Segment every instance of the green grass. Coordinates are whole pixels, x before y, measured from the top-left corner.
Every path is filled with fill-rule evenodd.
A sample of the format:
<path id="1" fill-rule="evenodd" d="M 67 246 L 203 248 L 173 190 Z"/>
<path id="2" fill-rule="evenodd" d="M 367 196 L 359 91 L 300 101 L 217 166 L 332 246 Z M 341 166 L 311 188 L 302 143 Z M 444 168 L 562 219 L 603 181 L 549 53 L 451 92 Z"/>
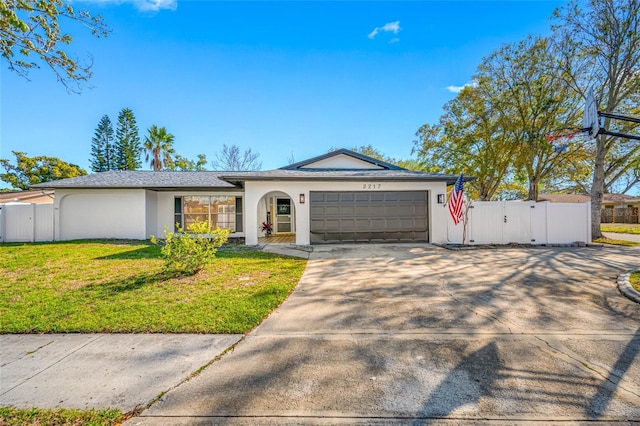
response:
<path id="1" fill-rule="evenodd" d="M 630 282 L 632 287 L 638 291 L 640 291 L 640 271 L 639 271 L 632 273 L 630 276 Z"/>
<path id="2" fill-rule="evenodd" d="M 211 265 L 194 276 L 189 276 L 164 273 L 159 247 L 143 242 L 81 241 L 71 242 L 0 245 L 0 333 L 119 332 L 147 333 L 244 333 L 252 329 L 287 297 L 299 281 L 307 260 L 285 257 L 244 248 L 219 252 Z"/>
<path id="3" fill-rule="evenodd" d="M 640 243 L 624 240 L 612 239 L 604 237 L 603 237 L 592 240 L 595 242 L 613 245 L 627 246 L 629 247 L 636 246 L 640 246 Z"/>
<path id="4" fill-rule="evenodd" d="M 640 234 L 640 224 L 617 224 L 601 224 L 601 231 L 604 232 L 619 233 L 636 234 Z"/>
<path id="5" fill-rule="evenodd" d="M 0 407 L 0 425 L 7 426 L 18 426 L 29 425 L 36 426 L 47 425 L 56 426 L 67 425 L 71 426 L 88 425 L 116 425 L 125 419 L 120 410 L 82 410 L 60 409 L 24 409 L 6 408 Z"/>

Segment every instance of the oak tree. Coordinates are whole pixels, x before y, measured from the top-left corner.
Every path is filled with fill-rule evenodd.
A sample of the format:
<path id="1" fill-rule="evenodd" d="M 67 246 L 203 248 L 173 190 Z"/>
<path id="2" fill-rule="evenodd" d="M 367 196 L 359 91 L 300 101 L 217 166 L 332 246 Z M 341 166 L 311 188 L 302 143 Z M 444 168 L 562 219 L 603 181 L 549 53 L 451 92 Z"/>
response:
<path id="1" fill-rule="evenodd" d="M 56 157 L 41 156 L 29 157 L 25 153 L 17 151 L 12 151 L 15 157 L 15 165 L 9 159 L 0 159 L 0 165 L 5 169 L 5 173 L 0 174 L 0 179 L 10 184 L 13 188 L 23 190 L 29 189 L 32 185 L 62 179 L 85 175 L 88 173 L 76 165 L 64 161 Z"/>
<path id="2" fill-rule="evenodd" d="M 0 54 L 10 70 L 27 79 L 31 70 L 45 65 L 54 73 L 58 81 L 70 91 L 79 93 L 83 83 L 90 79 L 92 62 L 82 63 L 71 57 L 65 49 L 65 45 L 71 45 L 73 38 L 65 28 L 67 24 L 75 24 L 77 28 L 84 27 L 98 38 L 107 36 L 109 30 L 100 15 L 92 15 L 88 10 L 75 10 L 67 0 L 1 0 L 0 5 Z"/>
<path id="3" fill-rule="evenodd" d="M 640 0 L 590 0 L 585 3 L 573 0 L 555 11 L 555 17 L 560 21 L 554 28 L 555 36 L 561 56 L 566 83 L 583 99 L 591 86 L 594 90 L 600 112 L 625 115 L 636 114 L 640 100 Z M 595 141 L 595 152 L 591 187 L 592 238 L 600 238 L 601 211 L 603 194 L 616 185 L 617 181 L 624 178 L 637 162 L 640 155 L 640 146 L 637 142 L 607 135 L 598 135 Z M 631 133 L 637 129 L 637 125 L 623 122 L 614 123 L 610 118 L 604 118 L 602 125 L 608 129 L 615 125 L 620 132 Z"/>

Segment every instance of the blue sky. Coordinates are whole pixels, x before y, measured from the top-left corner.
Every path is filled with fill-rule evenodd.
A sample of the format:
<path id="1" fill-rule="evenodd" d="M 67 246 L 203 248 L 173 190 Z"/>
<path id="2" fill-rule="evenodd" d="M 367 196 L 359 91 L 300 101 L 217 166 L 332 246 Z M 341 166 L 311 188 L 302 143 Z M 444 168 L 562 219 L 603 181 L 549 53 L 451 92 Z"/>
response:
<path id="1" fill-rule="evenodd" d="M 504 43 L 516 42 L 529 34 L 548 34 L 551 12 L 563 2 L 546 1 L 354 2 L 329 1 L 319 2 L 227 2 L 171 0 L 120 1 L 98 0 L 82 2 L 75 0 L 73 6 L 101 13 L 112 31 L 106 39 L 95 39 L 79 26 L 65 26 L 75 38 L 68 51 L 77 57 L 93 56 L 93 88 L 70 95 L 47 69 L 32 71 L 29 82 L 8 71 L 3 62 L 1 72 L 1 101 L 0 158 L 12 158 L 11 150 L 25 151 L 28 155 L 53 155 L 89 170 L 90 142 L 99 119 L 107 113 L 114 123 L 121 107 L 134 109 L 142 138 L 151 125 L 165 126 L 175 137 L 176 152 L 191 159 L 204 152 L 211 161 L 224 143 L 259 152 L 264 170 L 284 166 L 291 155 L 298 161 L 325 153 L 331 148 L 350 147 L 370 144 L 387 155 L 409 159 L 416 131 L 422 124 L 437 122 L 444 104 L 456 95 L 452 90 L 469 82 L 480 60 Z"/>

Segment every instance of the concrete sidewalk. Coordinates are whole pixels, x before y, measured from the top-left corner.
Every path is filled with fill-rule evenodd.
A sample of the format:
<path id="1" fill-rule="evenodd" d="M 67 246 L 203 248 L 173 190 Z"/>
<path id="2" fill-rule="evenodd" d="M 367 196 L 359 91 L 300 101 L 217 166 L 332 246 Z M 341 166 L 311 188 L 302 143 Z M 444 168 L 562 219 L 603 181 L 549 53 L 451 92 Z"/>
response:
<path id="1" fill-rule="evenodd" d="M 84 409 L 99 408 L 117 408 L 126 412 L 145 406 L 161 394 L 178 385 L 201 367 L 207 365 L 226 349 L 240 340 L 243 335 L 207 335 L 117 334 L 48 334 L 44 335 L 0 335 L 0 406 L 11 406 L 21 408 L 56 408 L 60 407 Z"/>
<path id="2" fill-rule="evenodd" d="M 315 246 L 302 281 L 288 300 L 236 347 L 194 379 L 167 393 L 154 405 L 126 423 L 133 425 L 198 424 L 468 424 L 486 423 L 509 424 L 561 422 L 622 423 L 640 419 L 640 306 L 620 295 L 614 283 L 619 272 L 640 268 L 640 251 L 636 248 L 547 248 L 450 251 L 426 245 Z"/>
<path id="3" fill-rule="evenodd" d="M 640 235 L 636 234 L 615 233 L 609 232 L 603 232 L 602 234 L 606 237 L 612 239 L 622 240 L 640 243 Z"/>

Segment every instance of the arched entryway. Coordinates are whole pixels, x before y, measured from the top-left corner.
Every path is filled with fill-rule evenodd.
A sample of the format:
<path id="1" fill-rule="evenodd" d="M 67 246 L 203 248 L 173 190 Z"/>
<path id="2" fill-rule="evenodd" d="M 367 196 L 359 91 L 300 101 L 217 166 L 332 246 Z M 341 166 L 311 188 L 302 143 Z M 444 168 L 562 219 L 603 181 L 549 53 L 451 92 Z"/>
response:
<path id="1" fill-rule="evenodd" d="M 258 202 L 258 212 L 257 216 L 259 229 L 261 230 L 258 238 L 260 243 L 281 244 L 295 244 L 296 238 L 295 203 L 288 194 L 280 191 L 273 191 L 264 195 Z M 269 227 L 262 226 L 269 223 Z"/>

